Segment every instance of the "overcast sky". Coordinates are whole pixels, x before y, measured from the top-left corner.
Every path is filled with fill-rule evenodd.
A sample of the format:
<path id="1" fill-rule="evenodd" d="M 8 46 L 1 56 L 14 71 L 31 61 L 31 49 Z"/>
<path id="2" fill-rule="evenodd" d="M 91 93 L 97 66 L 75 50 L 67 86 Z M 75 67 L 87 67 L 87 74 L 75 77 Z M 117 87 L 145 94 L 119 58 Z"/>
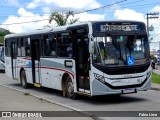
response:
<path id="1" fill-rule="evenodd" d="M 45 26 L 49 25 L 55 26 L 55 24 L 53 21 L 51 25 L 48 22 L 49 15 L 52 11 L 56 11 L 65 12 L 69 10 L 72 10 L 76 12 L 81 12 L 87 10 L 101 7 L 107 5 L 113 4 L 113 5 L 100 9 L 92 11 L 86 12 L 80 14 L 76 14 L 75 17 L 79 18 L 80 23 L 81 22 L 85 21 L 102 20 L 116 20 L 120 19 L 129 20 L 137 20 L 142 21 L 146 23 L 146 14 L 152 12 L 160 12 L 160 0 L 0 0 L 0 27 L 6 28 L 12 32 L 16 33 L 29 31 L 42 28 Z M 152 24 L 155 28 L 153 32 L 151 32 L 151 37 L 153 37 L 153 42 L 156 42 L 151 44 L 151 49 L 155 48 L 158 49 L 159 45 L 158 47 L 157 41 L 160 41 L 160 18 L 158 19 L 150 19 L 149 22 L 151 26 Z M 40 22 L 30 22 L 31 21 L 37 21 L 37 20 Z M 15 23 L 24 23 L 22 24 L 13 24 Z M 112 3 L 116 3 L 118 4 L 114 4 Z M 43 21 L 39 21 L 40 20 L 44 20 Z M 25 23 L 27 22 L 31 23 Z"/>

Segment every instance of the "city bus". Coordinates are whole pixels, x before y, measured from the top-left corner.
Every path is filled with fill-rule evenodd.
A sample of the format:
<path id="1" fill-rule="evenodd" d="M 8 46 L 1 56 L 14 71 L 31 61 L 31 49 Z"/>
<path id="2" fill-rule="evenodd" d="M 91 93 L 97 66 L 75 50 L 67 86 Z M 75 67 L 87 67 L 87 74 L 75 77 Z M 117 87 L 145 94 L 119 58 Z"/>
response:
<path id="1" fill-rule="evenodd" d="M 5 72 L 4 59 L 4 46 L 1 42 L 0 45 L 0 73 L 4 73 Z"/>
<path id="2" fill-rule="evenodd" d="M 33 32 L 20 33 L 7 35 L 5 37 L 5 68 L 6 74 L 12 78 L 20 81 L 22 87 L 27 88 L 31 85 L 38 87 L 44 87 L 51 88 L 62 91 L 63 96 L 67 96 L 73 100 L 78 94 L 82 95 L 93 96 L 115 94 L 124 94 L 135 93 L 139 91 L 145 91 L 151 88 L 151 76 L 150 53 L 148 37 L 145 25 L 143 22 L 135 21 L 92 21 L 90 22 L 78 23 L 59 27 L 55 27 L 41 30 L 37 30 Z"/>

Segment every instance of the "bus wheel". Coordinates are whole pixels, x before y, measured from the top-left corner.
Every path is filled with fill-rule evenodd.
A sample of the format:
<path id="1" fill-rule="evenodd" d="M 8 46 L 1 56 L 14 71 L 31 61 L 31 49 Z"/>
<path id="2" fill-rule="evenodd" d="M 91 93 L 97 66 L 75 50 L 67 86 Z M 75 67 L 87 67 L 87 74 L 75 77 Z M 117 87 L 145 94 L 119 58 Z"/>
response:
<path id="1" fill-rule="evenodd" d="M 26 74 L 24 70 L 21 72 L 20 79 L 20 81 L 23 88 L 28 88 L 29 84 L 27 82 Z"/>
<path id="2" fill-rule="evenodd" d="M 74 86 L 72 81 L 70 77 L 71 76 L 67 77 L 66 84 L 66 91 L 68 98 L 72 99 L 76 99 L 76 93 L 74 93 Z"/>

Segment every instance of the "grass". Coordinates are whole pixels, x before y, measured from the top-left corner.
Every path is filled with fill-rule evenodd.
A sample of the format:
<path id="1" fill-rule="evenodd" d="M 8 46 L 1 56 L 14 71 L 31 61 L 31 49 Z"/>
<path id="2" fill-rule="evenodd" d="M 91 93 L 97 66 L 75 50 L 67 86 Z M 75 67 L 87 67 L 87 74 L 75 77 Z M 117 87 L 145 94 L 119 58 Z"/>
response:
<path id="1" fill-rule="evenodd" d="M 153 83 L 157 83 L 160 84 L 160 75 L 158 75 L 154 73 L 152 73 L 152 81 Z"/>

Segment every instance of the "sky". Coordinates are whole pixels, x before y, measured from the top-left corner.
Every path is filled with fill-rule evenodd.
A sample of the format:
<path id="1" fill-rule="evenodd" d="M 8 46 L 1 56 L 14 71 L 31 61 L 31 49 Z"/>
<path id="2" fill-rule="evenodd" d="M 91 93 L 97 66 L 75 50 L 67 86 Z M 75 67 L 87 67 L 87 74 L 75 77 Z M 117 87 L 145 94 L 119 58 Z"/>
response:
<path id="1" fill-rule="evenodd" d="M 150 40 L 152 37 L 151 44 L 151 50 L 155 49 L 159 49 L 160 33 L 160 0 L 0 0 L 0 27 L 4 28 L 11 31 L 11 32 L 16 33 L 31 31 L 38 29 L 41 29 L 47 26 L 56 26 L 56 25 L 54 21 L 50 24 L 49 24 L 48 20 L 50 13 L 56 11 L 65 13 L 66 12 L 70 10 L 75 11 L 73 12 L 78 13 L 80 14 L 75 14 L 74 18 L 79 18 L 79 22 L 89 21 L 102 20 L 136 20 L 141 21 L 146 23 L 146 14 L 149 13 L 158 12 L 159 14 L 154 16 L 159 16 L 159 18 L 157 19 L 149 19 L 149 26 L 153 25 L 154 29 L 154 30 L 150 32 Z M 102 8 L 100 9 L 93 10 L 96 8 Z M 92 11 L 87 11 L 87 10 L 91 10 Z"/>

